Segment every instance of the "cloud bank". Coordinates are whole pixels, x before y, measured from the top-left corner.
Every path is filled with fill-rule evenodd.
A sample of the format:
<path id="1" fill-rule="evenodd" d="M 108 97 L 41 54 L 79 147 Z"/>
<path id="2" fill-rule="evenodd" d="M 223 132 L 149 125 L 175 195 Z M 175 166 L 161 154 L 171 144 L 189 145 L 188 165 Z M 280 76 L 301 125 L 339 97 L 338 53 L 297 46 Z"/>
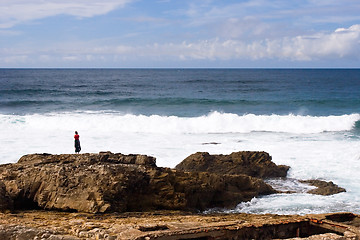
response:
<path id="1" fill-rule="evenodd" d="M 17 24 L 34 20 L 62 14 L 75 16 L 78 17 L 93 17 L 93 16 L 105 14 L 132 1 L 130 0 L 105 0 L 101 1 L 97 0 L 79 0 L 75 1 L 69 0 L 45 0 L 47 1 L 39 0 L 4 0 L 0 2 L 0 28 L 10 28 Z"/>
<path id="2" fill-rule="evenodd" d="M 161 55 L 169 57 L 178 58 L 183 60 L 188 59 L 218 60 L 241 59 L 250 59 L 254 60 L 261 59 L 277 59 L 299 61 L 307 61 L 325 58 L 331 59 L 336 58 L 349 58 L 360 59 L 360 25 L 354 25 L 348 28 L 340 28 L 330 33 L 321 33 L 305 36 L 298 36 L 290 38 L 286 37 L 275 39 L 269 39 L 246 42 L 239 40 L 226 40 L 220 41 L 219 39 L 205 40 L 194 42 L 170 43 L 164 44 L 155 44 L 142 47 L 126 47 L 122 46 L 120 51 L 115 49 L 118 54 L 136 53 L 136 55 L 154 57 Z"/>
<path id="3" fill-rule="evenodd" d="M 348 28 L 340 28 L 330 33 L 320 33 L 309 36 L 298 36 L 291 38 L 286 37 L 278 39 L 253 41 L 254 42 L 243 42 L 239 40 L 230 40 L 220 41 L 219 39 L 205 40 L 194 42 L 168 43 L 160 44 L 155 43 L 143 46 L 132 46 L 122 45 L 98 47 L 84 44 L 79 44 L 71 49 L 67 48 L 59 49 L 55 52 L 51 50 L 45 50 L 40 54 L 26 50 L 19 50 L 14 51 L 2 49 L 1 56 L 12 55 L 11 56 L 0 58 L 1 62 L 9 63 L 15 61 L 19 61 L 23 62 L 30 58 L 47 61 L 56 59 L 59 61 L 69 62 L 84 61 L 89 62 L 98 60 L 105 61 L 113 61 L 142 60 L 146 59 L 155 60 L 219 60 L 244 59 L 252 60 L 271 59 L 275 59 L 297 61 L 307 61 L 323 59 L 336 59 L 340 58 L 347 59 L 355 59 L 360 60 L 360 25 L 354 25 Z"/>

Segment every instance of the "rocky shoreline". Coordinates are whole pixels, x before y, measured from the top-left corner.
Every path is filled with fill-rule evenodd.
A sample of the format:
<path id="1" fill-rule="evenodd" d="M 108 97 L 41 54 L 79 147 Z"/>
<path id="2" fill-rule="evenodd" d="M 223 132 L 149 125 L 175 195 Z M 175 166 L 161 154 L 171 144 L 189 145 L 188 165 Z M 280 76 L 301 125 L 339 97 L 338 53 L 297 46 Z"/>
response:
<path id="1" fill-rule="evenodd" d="M 157 167 L 155 158 L 144 155 L 126 155 L 118 153 L 104 152 L 97 154 L 32 154 L 21 157 L 17 163 L 0 165 L 0 209 L 1 213 L 0 230 L 0 239 L 220 239 L 248 239 L 244 236 L 254 239 L 288 238 L 324 234 L 334 234 L 340 236 L 360 236 L 356 231 L 359 217 L 351 213 L 340 215 L 350 223 L 347 235 L 343 231 L 324 228 L 324 222 L 331 215 L 293 216 L 235 214 L 200 214 L 201 211 L 211 208 L 234 208 L 238 203 L 250 200 L 254 197 L 285 192 L 275 189 L 264 180 L 271 178 L 285 178 L 290 167 L 274 164 L 269 153 L 244 151 L 225 155 L 211 155 L 207 153 L 196 153 L 191 155 L 173 169 Z M 301 180 L 317 187 L 308 193 L 327 195 L 347 191 L 333 183 L 319 180 Z"/>
<path id="2" fill-rule="evenodd" d="M 103 152 L 98 154 L 63 154 L 59 155 L 41 154 L 32 154 L 21 157 L 18 163 L 0 166 L 0 189 L 3 193 L 0 202 L 2 210 L 39 208 L 49 210 L 74 211 L 92 213 L 163 210 L 201 211 L 210 208 L 218 207 L 225 208 L 234 208 L 239 202 L 248 201 L 257 196 L 278 193 L 271 186 L 265 183 L 262 179 L 243 174 L 221 174 L 198 171 L 185 171 L 167 168 L 161 168 L 156 166 L 155 158 L 144 155 L 126 155 Z"/>

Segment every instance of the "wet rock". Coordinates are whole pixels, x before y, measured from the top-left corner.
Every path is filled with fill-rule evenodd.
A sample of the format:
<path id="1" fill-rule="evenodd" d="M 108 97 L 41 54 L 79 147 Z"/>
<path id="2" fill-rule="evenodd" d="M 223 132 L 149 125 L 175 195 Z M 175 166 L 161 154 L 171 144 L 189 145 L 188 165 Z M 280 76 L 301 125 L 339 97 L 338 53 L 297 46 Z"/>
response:
<path id="1" fill-rule="evenodd" d="M 241 152 L 235 152 L 228 155 L 211 155 L 206 152 L 199 152 L 191 155 L 176 166 L 176 170 L 189 171 L 194 171 L 211 172 L 221 174 L 245 174 L 254 177 L 263 178 L 286 177 L 289 167 L 284 165 L 277 165 L 272 162 L 272 157 L 268 153 L 264 152 L 243 151 Z"/>
<path id="2" fill-rule="evenodd" d="M 320 195 L 331 195 L 343 192 L 347 192 L 346 191 L 344 188 L 340 187 L 332 182 L 333 181 L 328 182 L 320 180 L 302 180 L 299 182 L 305 183 L 318 188 L 314 189 L 313 189 L 309 191 L 308 192 L 308 193 Z"/>

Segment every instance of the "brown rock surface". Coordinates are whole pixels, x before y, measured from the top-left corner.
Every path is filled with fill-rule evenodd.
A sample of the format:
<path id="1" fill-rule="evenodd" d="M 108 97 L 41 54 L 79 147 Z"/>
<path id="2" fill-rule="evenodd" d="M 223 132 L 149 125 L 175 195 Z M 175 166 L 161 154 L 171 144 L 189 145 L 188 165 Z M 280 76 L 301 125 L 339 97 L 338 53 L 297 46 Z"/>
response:
<path id="1" fill-rule="evenodd" d="M 243 174 L 264 179 L 269 178 L 285 178 L 290 167 L 283 165 L 277 165 L 272 162 L 272 158 L 267 152 L 242 151 L 240 152 L 234 152 L 228 155 L 212 155 L 206 152 L 198 152 L 189 156 L 175 167 L 176 170 L 195 172 L 210 172 L 220 174 L 228 174 L 232 175 Z M 319 180 L 300 180 L 300 182 L 315 186 L 318 188 L 308 191 L 309 194 L 325 195 L 330 195 L 347 191 L 343 188 L 339 187 L 332 182 L 328 182 Z M 279 190 L 280 192 L 287 193 L 297 193 L 296 189 L 292 190 L 284 191 Z"/>
<path id="2" fill-rule="evenodd" d="M 272 162 L 272 157 L 268 153 L 264 152 L 243 151 L 241 152 L 235 152 L 228 155 L 211 155 L 206 152 L 199 152 L 191 155 L 176 166 L 176 170 L 210 172 L 221 174 L 244 174 L 255 177 L 262 178 L 286 177 L 289 167 L 284 165 L 277 165 Z"/>
<path id="3" fill-rule="evenodd" d="M 102 152 L 98 154 L 63 154 L 59 155 L 41 154 L 33 154 L 24 156 L 15 164 L 0 165 L 0 189 L 6 197 L 0 199 L 0 205 L 4 209 L 32 209 L 36 208 L 45 209 L 94 213 L 107 212 L 144 211 L 158 209 L 185 210 L 203 210 L 209 208 L 218 207 L 233 208 L 240 202 L 247 201 L 254 197 L 259 195 L 275 193 L 276 191 L 260 179 L 244 175 L 226 175 L 204 172 L 188 172 L 156 167 L 155 158 L 143 155 L 131 155 L 115 154 L 108 152 Z"/>
<path id="4" fill-rule="evenodd" d="M 49 211 L 23 211 L 10 214 L 0 214 L 0 239 L 16 240 L 21 239 L 65 240 L 86 239 L 129 240 L 135 240 L 156 239 L 160 240 L 191 239 L 205 240 L 216 239 L 223 240 L 232 239 L 236 240 L 249 239 L 297 239 L 308 240 L 323 239 L 354 240 L 359 239 L 360 235 L 358 222 L 359 216 L 351 213 L 325 214 L 301 216 L 293 215 L 289 216 L 268 214 L 264 215 L 240 214 L 214 214 L 208 215 L 169 211 L 163 211 L 135 213 L 88 214 L 84 213 L 72 213 Z M 341 221 L 330 220 L 334 218 Z"/>
<path id="5" fill-rule="evenodd" d="M 338 186 L 331 181 L 329 182 L 324 181 L 320 180 L 301 180 L 300 182 L 309 184 L 318 188 L 314 189 L 313 189 L 309 191 L 308 192 L 308 193 L 320 195 L 331 195 L 343 192 L 345 192 L 347 191 L 343 188 Z"/>
<path id="6" fill-rule="evenodd" d="M 11 198 L 9 196 L 6 190 L 6 188 L 3 182 L 0 182 L 0 212 L 5 212 L 13 209 L 13 202 Z"/>

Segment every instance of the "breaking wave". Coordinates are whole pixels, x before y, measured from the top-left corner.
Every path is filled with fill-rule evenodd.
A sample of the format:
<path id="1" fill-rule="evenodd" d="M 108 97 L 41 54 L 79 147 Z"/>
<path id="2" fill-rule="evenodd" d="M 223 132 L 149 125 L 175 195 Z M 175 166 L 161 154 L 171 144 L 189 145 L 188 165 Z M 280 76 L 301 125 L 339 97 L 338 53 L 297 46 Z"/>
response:
<path id="1" fill-rule="evenodd" d="M 0 124 L 2 129 L 10 129 L 16 127 L 30 127 L 36 129 L 60 130 L 70 129 L 94 130 L 105 131 L 138 133 L 178 133 L 183 134 L 230 133 L 269 132 L 275 132 L 299 134 L 307 134 L 327 132 L 349 131 L 353 129 L 358 129 L 360 125 L 360 114 L 354 114 L 335 116 L 307 116 L 288 114 L 290 115 L 258 115 L 250 114 L 240 115 L 229 113 L 212 112 L 206 115 L 195 117 L 185 117 L 153 115 L 148 116 L 144 115 L 124 114 L 117 112 L 89 112 L 55 113 L 50 114 L 14 115 L 0 115 Z"/>

